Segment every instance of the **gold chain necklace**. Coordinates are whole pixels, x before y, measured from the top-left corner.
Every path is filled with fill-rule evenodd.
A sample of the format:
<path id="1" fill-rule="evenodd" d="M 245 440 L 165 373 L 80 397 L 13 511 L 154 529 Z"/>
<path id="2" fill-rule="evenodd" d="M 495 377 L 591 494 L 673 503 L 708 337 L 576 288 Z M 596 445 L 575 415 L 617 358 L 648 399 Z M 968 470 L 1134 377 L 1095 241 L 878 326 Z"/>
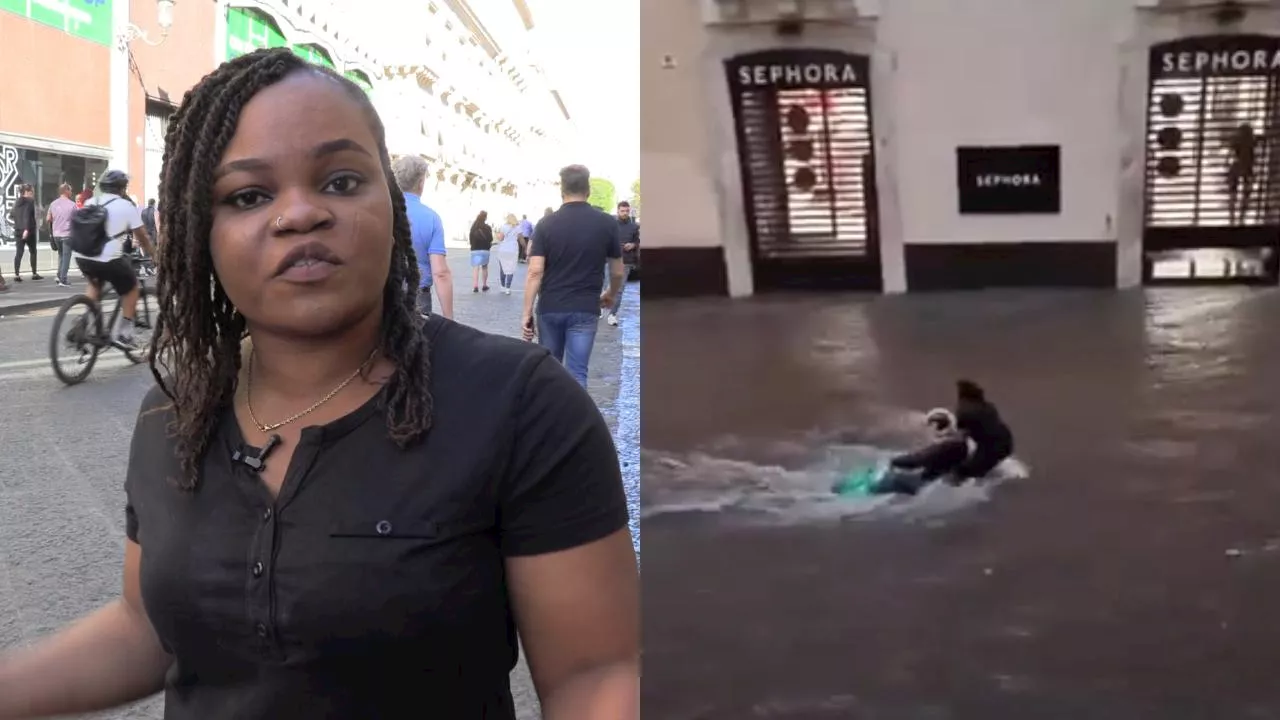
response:
<path id="1" fill-rule="evenodd" d="M 267 433 L 305 417 L 332 399 L 360 375 L 364 372 L 377 353 L 376 347 L 364 362 L 348 377 L 340 384 L 311 406 L 279 422 L 272 424 L 264 424 L 257 419 L 252 406 L 253 363 L 256 349 L 251 349 L 247 372 L 246 405 L 251 420 L 260 432 Z"/>

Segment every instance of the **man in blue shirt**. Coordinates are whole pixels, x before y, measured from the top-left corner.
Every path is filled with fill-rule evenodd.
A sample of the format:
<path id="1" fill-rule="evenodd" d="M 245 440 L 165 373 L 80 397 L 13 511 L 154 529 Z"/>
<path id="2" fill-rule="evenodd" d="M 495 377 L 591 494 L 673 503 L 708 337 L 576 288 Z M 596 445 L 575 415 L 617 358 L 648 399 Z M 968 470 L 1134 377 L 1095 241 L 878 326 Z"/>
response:
<path id="1" fill-rule="evenodd" d="M 431 292 L 433 285 L 440 300 L 441 309 L 439 314 L 448 319 L 453 318 L 453 292 L 452 279 L 448 264 L 441 217 L 436 212 L 424 204 L 421 197 L 424 189 L 428 167 L 426 161 L 418 156 L 403 156 L 394 161 L 392 170 L 396 181 L 405 198 L 406 211 L 411 228 L 413 248 L 417 257 L 421 278 L 421 286 L 419 294 L 419 308 L 425 316 L 431 314 L 433 307 Z"/>
<path id="2" fill-rule="evenodd" d="M 518 262 L 523 263 L 527 261 L 527 253 L 528 245 L 533 235 L 533 224 L 528 220 L 527 215 L 523 215 L 518 225 L 519 241 L 519 253 Z"/>

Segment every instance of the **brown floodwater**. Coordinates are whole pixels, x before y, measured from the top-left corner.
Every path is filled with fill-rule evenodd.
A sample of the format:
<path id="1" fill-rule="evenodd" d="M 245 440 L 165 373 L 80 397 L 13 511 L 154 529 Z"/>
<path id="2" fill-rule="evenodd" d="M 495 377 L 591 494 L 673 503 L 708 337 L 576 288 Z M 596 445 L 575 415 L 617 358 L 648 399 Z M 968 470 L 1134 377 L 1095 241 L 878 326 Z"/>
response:
<path id="1" fill-rule="evenodd" d="M 664 719 L 823 718 L 1062 718 L 1067 719 L 1280 718 L 1280 443 L 1280 291 L 1214 288 L 1103 292 L 1011 291 L 897 296 L 797 295 L 746 300 L 645 301 L 643 362 L 644 716 Z M 910 446 L 920 410 L 952 403 L 954 380 L 962 375 L 982 382 L 1013 428 L 1027 477 L 980 490 L 940 488 L 934 498 L 892 504 L 919 513 L 843 504 L 822 492 L 831 444 L 889 449 Z"/>

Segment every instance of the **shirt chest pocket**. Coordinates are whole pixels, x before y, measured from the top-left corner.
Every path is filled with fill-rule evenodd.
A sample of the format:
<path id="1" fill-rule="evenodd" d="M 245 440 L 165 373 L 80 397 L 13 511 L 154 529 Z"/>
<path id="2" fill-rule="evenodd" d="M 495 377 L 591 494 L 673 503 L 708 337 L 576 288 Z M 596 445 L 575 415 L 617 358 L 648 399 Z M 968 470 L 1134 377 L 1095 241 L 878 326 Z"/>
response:
<path id="1" fill-rule="evenodd" d="M 448 578 L 439 576 L 450 568 L 484 562 L 491 551 L 497 553 L 491 523 L 481 519 L 461 517 L 433 517 L 403 511 L 353 510 L 331 521 L 327 542 L 327 554 L 335 570 L 343 568 L 348 572 L 357 565 L 361 576 L 376 573 L 389 577 L 410 573 L 416 576 L 427 573 L 448 584 Z"/>
<path id="2" fill-rule="evenodd" d="M 277 578 L 277 598 L 289 621 L 289 631 L 304 636 L 338 632 L 393 633 L 417 634 L 446 621 L 458 620 L 468 606 L 501 590 L 502 575 L 501 556 L 487 523 L 455 519 L 434 519 L 397 512 L 360 511 L 354 508 L 328 523 L 327 536 L 319 540 L 321 546 L 306 549 L 312 560 L 295 564 L 286 562 Z"/>
<path id="3" fill-rule="evenodd" d="M 375 565 L 382 564 L 456 562 L 459 555 L 467 556 L 492 543 L 487 523 L 448 518 L 440 519 L 412 515 L 400 512 L 361 512 L 347 515 L 333 521 L 329 528 L 328 543 L 330 551 L 337 559 Z"/>
<path id="4" fill-rule="evenodd" d="M 367 514 L 358 518 L 344 518 L 333 523 L 329 535 L 331 539 L 402 541 L 437 542 L 447 540 L 446 526 L 437 521 L 421 518 L 399 518 L 389 515 Z"/>

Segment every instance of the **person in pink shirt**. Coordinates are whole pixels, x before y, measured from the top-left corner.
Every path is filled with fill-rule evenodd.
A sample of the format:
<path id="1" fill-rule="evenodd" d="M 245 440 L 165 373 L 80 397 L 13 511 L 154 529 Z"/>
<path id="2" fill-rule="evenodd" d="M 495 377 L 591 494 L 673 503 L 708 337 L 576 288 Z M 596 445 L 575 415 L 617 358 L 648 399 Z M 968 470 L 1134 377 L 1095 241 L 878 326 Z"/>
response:
<path id="1" fill-rule="evenodd" d="M 77 208 L 77 203 L 72 198 L 72 187 L 64 182 L 59 188 L 60 196 L 52 202 L 47 211 L 47 219 L 52 226 L 53 244 L 59 255 L 59 263 L 57 275 L 57 285 L 64 287 L 69 287 L 68 275 L 72 253 L 72 249 L 68 246 L 72 216 Z"/>

